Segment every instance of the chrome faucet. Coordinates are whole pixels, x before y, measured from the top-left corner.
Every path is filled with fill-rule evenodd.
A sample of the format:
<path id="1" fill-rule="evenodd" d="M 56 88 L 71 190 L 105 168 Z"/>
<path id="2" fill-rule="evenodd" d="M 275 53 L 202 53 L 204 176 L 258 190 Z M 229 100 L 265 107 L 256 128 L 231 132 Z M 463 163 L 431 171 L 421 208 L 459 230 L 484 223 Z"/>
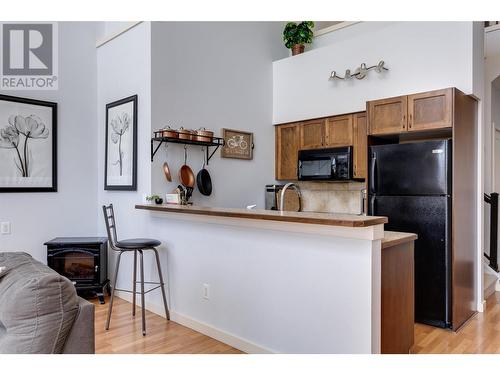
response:
<path id="1" fill-rule="evenodd" d="M 280 211 L 284 211 L 284 198 L 286 190 L 291 187 L 295 189 L 297 193 L 299 200 L 299 211 L 301 211 L 301 193 L 299 187 L 294 183 L 288 183 L 284 185 L 280 192 L 280 205 L 279 209 Z"/>

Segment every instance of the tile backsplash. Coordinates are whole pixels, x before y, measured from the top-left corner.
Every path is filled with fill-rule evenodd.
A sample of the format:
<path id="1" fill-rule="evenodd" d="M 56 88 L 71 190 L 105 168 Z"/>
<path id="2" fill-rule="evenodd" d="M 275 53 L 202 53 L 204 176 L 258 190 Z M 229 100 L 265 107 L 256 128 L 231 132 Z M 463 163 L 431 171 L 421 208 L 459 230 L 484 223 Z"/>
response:
<path id="1" fill-rule="evenodd" d="M 362 190 L 366 188 L 364 182 L 345 182 L 341 183 L 325 182 L 298 182 L 297 184 L 301 190 L 302 202 L 302 211 L 314 212 L 337 213 L 360 214 L 363 212 L 362 205 Z"/>

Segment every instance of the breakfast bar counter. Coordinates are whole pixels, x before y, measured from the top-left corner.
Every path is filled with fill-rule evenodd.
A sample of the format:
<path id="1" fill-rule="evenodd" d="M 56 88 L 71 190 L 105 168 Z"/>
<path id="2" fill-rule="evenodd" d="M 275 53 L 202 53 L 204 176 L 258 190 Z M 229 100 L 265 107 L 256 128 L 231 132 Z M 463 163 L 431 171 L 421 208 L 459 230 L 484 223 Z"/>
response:
<path id="1" fill-rule="evenodd" d="M 162 240 L 168 260 L 166 267 L 171 278 L 169 289 L 173 320 L 215 337 L 248 353 L 381 353 L 384 347 L 382 340 L 382 272 L 383 254 L 387 249 L 382 250 L 383 241 L 395 248 L 397 243 L 411 241 L 411 235 L 384 234 L 384 228 L 387 218 L 357 215 L 270 211 L 257 209 L 216 208 L 195 206 L 136 204 L 137 214 L 149 216 L 148 236 Z M 187 226 L 190 231 L 190 236 L 178 236 Z M 392 324 L 391 329 L 397 332 L 398 328 Z M 396 346 L 390 352 L 399 351 Z"/>
<path id="2" fill-rule="evenodd" d="M 147 205 L 136 205 L 135 208 L 140 209 L 165 212 L 189 214 L 235 218 L 275 221 L 308 224 L 314 224 L 349 227 L 364 227 L 387 223 L 386 217 L 345 214 L 335 214 L 308 212 L 276 211 L 260 209 L 248 209 L 226 208 L 205 207 L 189 205 L 163 204 L 161 205 L 149 204 Z"/>

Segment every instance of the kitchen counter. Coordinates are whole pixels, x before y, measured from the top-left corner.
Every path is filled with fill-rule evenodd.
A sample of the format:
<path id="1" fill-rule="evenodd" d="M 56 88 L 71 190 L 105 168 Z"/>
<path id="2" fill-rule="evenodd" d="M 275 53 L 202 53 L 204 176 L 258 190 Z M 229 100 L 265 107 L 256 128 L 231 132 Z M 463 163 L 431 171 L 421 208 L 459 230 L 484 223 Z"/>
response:
<path id="1" fill-rule="evenodd" d="M 413 241 L 417 240 L 417 235 L 412 233 L 399 232 L 389 231 L 384 231 L 384 236 L 381 243 L 382 249 L 384 249 Z"/>
<path id="2" fill-rule="evenodd" d="M 140 209 L 165 212 L 201 215 L 225 217 L 233 218 L 265 220 L 306 224 L 313 224 L 348 227 L 367 227 L 387 223 L 387 217 L 355 215 L 345 214 L 334 214 L 307 212 L 275 211 L 260 209 L 249 209 L 221 208 L 194 206 L 187 206 L 168 204 L 159 205 L 153 204 L 141 205 L 135 205 L 135 209 Z"/>
<path id="3" fill-rule="evenodd" d="M 137 204 L 137 215 L 149 215 L 149 224 L 145 232 L 148 236 L 162 241 L 168 262 L 166 268 L 171 280 L 169 287 L 173 320 L 197 330 L 220 330 L 228 343 L 248 353 L 360 353 L 407 352 L 408 340 L 403 342 L 393 335 L 382 335 L 382 329 L 389 327 L 382 318 L 382 310 L 387 318 L 404 314 L 405 322 L 414 318 L 409 311 L 401 314 L 399 295 L 413 295 L 406 284 L 395 278 L 401 274 L 410 274 L 411 263 L 399 261 L 412 258 L 413 252 L 401 248 L 412 245 L 415 234 L 384 232 L 385 217 L 305 212 L 284 212 L 256 209 L 214 208 L 194 206 Z M 386 293 L 382 291 L 387 284 L 398 296 L 387 310 Z M 391 319 L 390 330 L 398 334 L 403 325 L 396 319 Z M 207 285 L 210 289 L 208 299 L 200 292 Z M 189 228 L 189 236 L 177 236 L 186 229 Z M 395 265 L 385 264 L 394 260 Z"/>
<path id="4" fill-rule="evenodd" d="M 381 333 L 381 352 L 389 354 L 400 354 L 409 353 L 414 343 L 414 242 L 417 238 L 417 234 L 400 232 L 385 231 L 381 244 L 381 308 L 382 312 Z"/>

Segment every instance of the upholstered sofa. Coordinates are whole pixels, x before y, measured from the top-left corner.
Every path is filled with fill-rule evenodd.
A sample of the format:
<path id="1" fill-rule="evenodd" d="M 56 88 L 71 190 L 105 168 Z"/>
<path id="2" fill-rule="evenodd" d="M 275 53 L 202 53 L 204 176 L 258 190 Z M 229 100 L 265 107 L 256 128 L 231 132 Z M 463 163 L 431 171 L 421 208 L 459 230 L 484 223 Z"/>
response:
<path id="1" fill-rule="evenodd" d="M 25 253 L 18 253 L 0 252 L 0 353 L 34 353 L 45 354 L 56 353 L 91 354 L 95 352 L 94 329 L 94 305 L 78 297 L 73 284 L 67 279 Z"/>

